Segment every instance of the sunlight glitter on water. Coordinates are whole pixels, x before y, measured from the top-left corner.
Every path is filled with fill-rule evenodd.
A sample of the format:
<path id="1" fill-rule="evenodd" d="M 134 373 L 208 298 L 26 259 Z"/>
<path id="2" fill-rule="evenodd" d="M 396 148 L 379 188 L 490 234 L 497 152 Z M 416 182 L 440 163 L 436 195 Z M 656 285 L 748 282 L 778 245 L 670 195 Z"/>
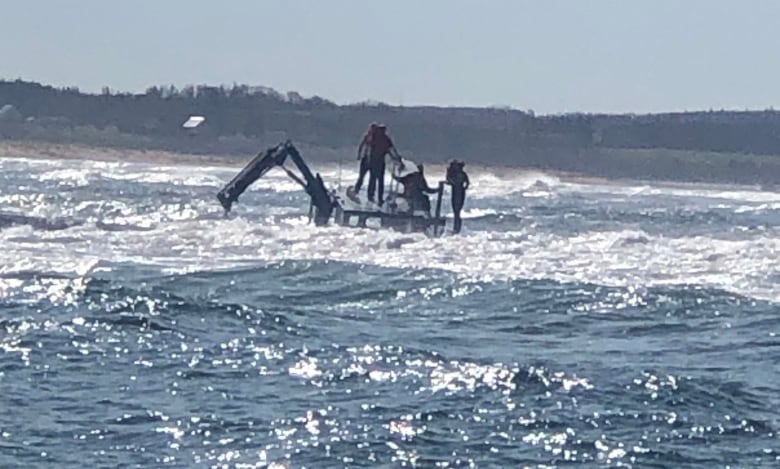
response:
<path id="1" fill-rule="evenodd" d="M 773 305 L 759 298 L 778 299 L 776 193 L 729 188 L 678 188 L 566 182 L 542 175 L 476 175 L 463 236 L 438 239 L 390 232 L 313 227 L 305 222 L 306 199 L 283 174 L 275 174 L 245 193 L 233 216 L 223 217 L 213 193 L 235 173 L 222 168 L 176 168 L 82 162 L 28 163 L 2 160 L 4 184 L 0 186 L 0 295 L 9 316 L 0 318 L 0 378 L 5 388 L 0 433 L 11 453 L 10 466 L 55 453 L 63 466 L 78 466 L 85 456 L 121 455 L 142 465 L 301 467 L 412 465 L 423 467 L 479 466 L 488 459 L 508 468 L 525 462 L 548 467 L 571 461 L 614 466 L 716 460 L 740 467 L 775 463 L 777 389 L 773 375 L 758 371 L 771 367 L 778 325 Z M 43 437 L 29 415 L 47 419 L 51 433 Z M 740 444 L 739 456 L 728 450 Z"/>

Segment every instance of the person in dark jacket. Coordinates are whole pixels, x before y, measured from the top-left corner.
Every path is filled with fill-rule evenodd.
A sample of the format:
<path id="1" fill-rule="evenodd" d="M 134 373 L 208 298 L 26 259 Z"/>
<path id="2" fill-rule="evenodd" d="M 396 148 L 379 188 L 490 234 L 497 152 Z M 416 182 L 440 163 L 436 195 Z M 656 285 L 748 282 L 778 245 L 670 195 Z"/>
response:
<path id="1" fill-rule="evenodd" d="M 460 213 L 464 205 L 465 199 L 465 194 L 470 184 L 468 176 L 463 169 L 465 162 L 454 160 L 447 169 L 446 182 L 451 185 L 451 202 L 454 216 L 453 233 L 459 233 L 461 229 L 462 223 Z"/>
<path id="2" fill-rule="evenodd" d="M 418 171 L 410 173 L 402 177 L 393 175 L 393 178 L 404 185 L 403 197 L 409 202 L 410 212 L 418 210 L 422 210 L 430 216 L 430 201 L 426 193 L 435 194 L 438 190 L 429 187 L 424 176 L 424 166 L 420 163 L 417 167 Z"/>

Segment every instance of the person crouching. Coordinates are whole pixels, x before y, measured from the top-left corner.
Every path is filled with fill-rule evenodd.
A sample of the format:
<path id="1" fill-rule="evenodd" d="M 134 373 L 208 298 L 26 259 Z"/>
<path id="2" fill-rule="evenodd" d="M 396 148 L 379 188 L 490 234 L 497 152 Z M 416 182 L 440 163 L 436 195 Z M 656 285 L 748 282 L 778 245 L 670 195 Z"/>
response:
<path id="1" fill-rule="evenodd" d="M 412 213 L 419 210 L 423 211 L 430 217 L 430 201 L 426 193 L 434 194 L 438 192 L 437 190 L 429 187 L 424 176 L 424 166 L 418 163 L 416 172 L 413 172 L 401 177 L 393 175 L 393 178 L 404 185 L 404 189 L 403 196 L 407 201 L 409 205 L 409 212 Z"/>

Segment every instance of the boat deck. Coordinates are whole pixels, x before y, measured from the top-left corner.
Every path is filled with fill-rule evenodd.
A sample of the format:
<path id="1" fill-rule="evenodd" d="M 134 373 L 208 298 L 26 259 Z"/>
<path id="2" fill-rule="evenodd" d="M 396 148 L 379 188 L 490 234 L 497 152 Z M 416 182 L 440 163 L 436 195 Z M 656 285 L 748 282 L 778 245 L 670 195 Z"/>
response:
<path id="1" fill-rule="evenodd" d="M 434 237 L 444 231 L 446 219 L 440 216 L 440 201 L 436 201 L 436 215 L 428 215 L 421 211 L 410 213 L 405 200 L 394 194 L 390 194 L 386 203 L 381 206 L 367 200 L 363 200 L 351 190 L 337 192 L 334 198 L 335 202 L 334 214 L 336 223 L 342 226 L 369 227 L 369 220 L 378 220 L 379 227 L 392 228 L 403 232 L 422 231 L 428 232 L 430 228 Z"/>

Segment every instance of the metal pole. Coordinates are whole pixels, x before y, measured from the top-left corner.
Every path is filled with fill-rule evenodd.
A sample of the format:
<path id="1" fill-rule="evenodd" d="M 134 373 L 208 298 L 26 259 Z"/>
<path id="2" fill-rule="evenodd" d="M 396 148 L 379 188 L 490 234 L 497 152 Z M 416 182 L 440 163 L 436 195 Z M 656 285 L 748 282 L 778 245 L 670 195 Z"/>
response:
<path id="1" fill-rule="evenodd" d="M 437 200 L 435 214 L 435 219 L 438 220 L 441 214 L 441 208 L 443 192 L 445 183 L 444 181 L 440 181 L 439 183 Z M 438 236 L 438 225 L 434 225 L 434 235 Z"/>
<path id="2" fill-rule="evenodd" d="M 341 152 L 339 153 L 338 168 L 338 182 L 337 184 L 338 190 L 341 190 L 342 169 L 342 158 L 343 156 Z"/>

